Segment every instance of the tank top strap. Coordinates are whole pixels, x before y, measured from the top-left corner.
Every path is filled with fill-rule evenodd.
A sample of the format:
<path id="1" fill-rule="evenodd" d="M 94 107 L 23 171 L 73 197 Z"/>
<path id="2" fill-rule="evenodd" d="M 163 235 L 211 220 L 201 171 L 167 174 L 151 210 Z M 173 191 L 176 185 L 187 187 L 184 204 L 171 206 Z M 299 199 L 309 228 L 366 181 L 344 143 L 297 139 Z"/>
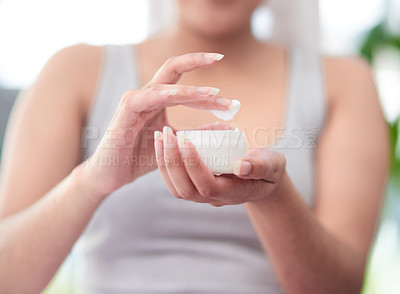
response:
<path id="1" fill-rule="evenodd" d="M 90 156 L 105 133 L 107 127 L 115 113 L 121 98 L 127 90 L 136 89 L 139 87 L 139 82 L 135 57 L 134 47 L 131 45 L 107 45 L 103 47 L 102 59 L 96 87 L 90 110 L 88 116 L 85 130 L 83 130 L 83 154 L 84 158 Z"/>
<path id="2" fill-rule="evenodd" d="M 286 127 L 291 129 L 296 128 L 301 129 L 306 132 L 315 133 L 316 138 L 323 127 L 327 110 L 327 105 L 325 81 L 325 77 L 322 59 L 321 55 L 317 52 L 299 47 L 294 47 L 289 49 L 290 62 L 289 71 L 290 79 L 288 92 L 289 92 L 287 104 L 287 114 Z"/>

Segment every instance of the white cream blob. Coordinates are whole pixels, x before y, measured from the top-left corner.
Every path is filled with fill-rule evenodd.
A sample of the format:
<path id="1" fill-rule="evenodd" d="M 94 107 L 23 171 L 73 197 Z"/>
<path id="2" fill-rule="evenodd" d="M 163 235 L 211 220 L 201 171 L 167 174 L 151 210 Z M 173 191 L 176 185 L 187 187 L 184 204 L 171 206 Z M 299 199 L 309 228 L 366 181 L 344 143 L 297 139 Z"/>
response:
<path id="1" fill-rule="evenodd" d="M 223 120 L 226 121 L 232 120 L 239 110 L 241 105 L 240 101 L 238 100 L 232 100 L 232 104 L 229 108 L 229 109 L 223 111 L 221 110 L 209 110 L 210 112 L 218 118 Z"/>

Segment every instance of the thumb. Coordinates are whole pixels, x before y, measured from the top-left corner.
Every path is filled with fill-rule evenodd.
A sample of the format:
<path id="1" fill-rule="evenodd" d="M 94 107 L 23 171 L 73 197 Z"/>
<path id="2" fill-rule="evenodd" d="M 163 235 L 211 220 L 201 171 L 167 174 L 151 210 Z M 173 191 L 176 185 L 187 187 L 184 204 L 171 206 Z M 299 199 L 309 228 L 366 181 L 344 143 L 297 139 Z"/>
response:
<path id="1" fill-rule="evenodd" d="M 280 153 L 272 150 L 266 149 L 258 149 L 250 153 L 245 157 L 238 160 L 234 163 L 234 174 L 240 178 L 247 179 L 251 179 L 262 180 L 273 183 L 277 183 L 282 176 L 285 169 L 286 162 L 285 157 Z"/>

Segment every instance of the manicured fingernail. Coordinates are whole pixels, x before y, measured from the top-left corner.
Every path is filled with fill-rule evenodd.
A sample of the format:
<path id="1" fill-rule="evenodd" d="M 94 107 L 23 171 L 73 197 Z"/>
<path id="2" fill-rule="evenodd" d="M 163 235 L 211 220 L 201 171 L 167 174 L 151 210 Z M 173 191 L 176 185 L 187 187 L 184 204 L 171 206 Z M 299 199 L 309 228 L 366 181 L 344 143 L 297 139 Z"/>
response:
<path id="1" fill-rule="evenodd" d="M 172 135 L 173 133 L 172 129 L 170 127 L 166 126 L 164 126 L 163 129 L 163 143 L 164 149 L 166 149 L 175 148 L 175 144 L 174 144 L 172 139 L 167 135 Z"/>
<path id="2" fill-rule="evenodd" d="M 211 87 L 198 87 L 197 90 L 198 93 L 204 94 L 217 95 L 220 91 L 220 89 Z"/>
<path id="3" fill-rule="evenodd" d="M 156 140 L 162 138 L 162 132 L 158 131 L 155 131 L 154 134 L 154 140 Z"/>
<path id="4" fill-rule="evenodd" d="M 213 60 L 220 61 L 224 56 L 223 54 L 213 53 L 207 53 L 203 56 L 205 56 L 205 58 L 209 60 Z"/>
<path id="5" fill-rule="evenodd" d="M 168 90 L 162 90 L 158 92 L 159 96 L 163 97 L 176 95 L 178 93 L 178 89 L 172 89 Z"/>
<path id="6" fill-rule="evenodd" d="M 216 101 L 219 105 L 224 106 L 230 106 L 230 108 L 232 104 L 232 100 L 224 98 L 217 98 Z"/>
<path id="7" fill-rule="evenodd" d="M 211 90 L 209 92 L 210 95 L 217 95 L 220 91 L 220 89 L 216 88 L 211 88 Z"/>
<path id="8" fill-rule="evenodd" d="M 240 108 L 241 105 L 239 101 L 237 100 L 231 100 L 232 103 L 231 104 L 229 107 L 230 110 L 235 110 L 239 108 Z"/>
<path id="9" fill-rule="evenodd" d="M 166 135 L 171 134 L 169 135 L 173 134 L 173 132 L 171 128 L 167 126 L 164 126 L 163 129 L 163 133 L 168 134 Z"/>
<path id="10" fill-rule="evenodd" d="M 246 161 L 243 161 L 239 160 L 235 162 L 234 165 L 233 171 L 235 175 L 239 175 L 242 176 L 247 175 L 249 174 L 251 170 L 251 166 L 250 162 Z"/>

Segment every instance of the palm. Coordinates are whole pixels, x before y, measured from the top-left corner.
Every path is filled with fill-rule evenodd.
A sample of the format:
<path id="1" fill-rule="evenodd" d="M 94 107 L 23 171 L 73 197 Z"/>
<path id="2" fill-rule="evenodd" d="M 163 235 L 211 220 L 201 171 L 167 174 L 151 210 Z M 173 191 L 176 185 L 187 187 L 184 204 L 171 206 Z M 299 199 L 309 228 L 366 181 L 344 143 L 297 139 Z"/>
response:
<path id="1" fill-rule="evenodd" d="M 217 97 L 210 87 L 203 87 L 203 91 L 199 91 L 197 87 L 179 85 L 175 85 L 183 73 L 197 69 L 213 65 L 220 59 L 217 54 L 193 53 L 169 59 L 160 69 L 149 83 L 140 90 L 130 90 L 125 93 L 121 100 L 117 110 L 108 128 L 108 135 L 104 136 L 96 151 L 88 161 L 96 166 L 93 171 L 100 180 L 102 191 L 111 193 L 120 187 L 157 168 L 154 146 L 154 131 L 159 131 L 168 124 L 165 108 L 177 105 L 185 105 L 193 108 L 227 110 L 228 106 L 217 103 Z M 98 159 L 109 163 L 105 166 L 98 166 Z"/>
<path id="2" fill-rule="evenodd" d="M 143 115 L 144 125 L 137 138 L 137 143 L 136 147 L 132 151 L 132 158 L 136 160 L 136 164 L 132 165 L 132 168 L 128 171 L 129 175 L 131 181 L 157 168 L 154 146 L 154 131 L 158 130 L 162 130 L 163 126 L 168 125 L 168 122 L 165 109 L 163 109 L 157 114 L 152 113 L 147 113 Z"/>

